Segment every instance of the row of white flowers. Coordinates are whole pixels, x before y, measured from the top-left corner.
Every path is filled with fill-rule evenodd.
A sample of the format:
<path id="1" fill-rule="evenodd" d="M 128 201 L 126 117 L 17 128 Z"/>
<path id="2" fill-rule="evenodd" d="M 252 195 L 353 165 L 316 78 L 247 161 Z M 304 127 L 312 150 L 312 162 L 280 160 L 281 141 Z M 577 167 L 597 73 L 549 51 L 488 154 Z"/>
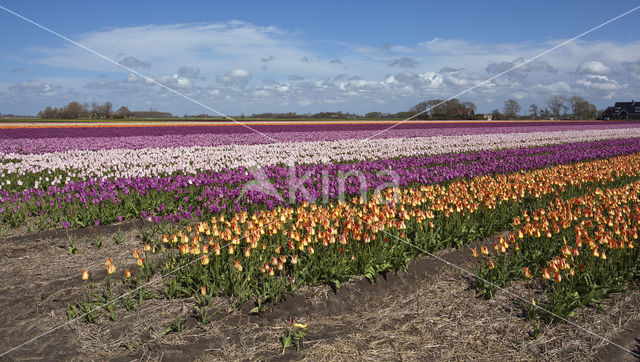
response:
<path id="1" fill-rule="evenodd" d="M 7 175 L 43 172 L 47 174 L 57 170 L 66 172 L 65 179 L 56 180 L 57 183 L 63 183 L 70 178 L 86 178 L 158 176 L 174 173 L 194 174 L 203 171 L 216 171 L 240 167 L 260 167 L 277 164 L 285 165 L 348 162 L 425 155 L 508 148 L 514 148 L 577 142 L 636 137 L 640 137 L 640 128 L 612 129 L 472 135 L 357 140 L 353 139 L 332 141 L 288 142 L 267 144 L 177 147 L 169 148 L 91 150 L 79 150 L 38 154 L 0 154 L 0 179 Z"/>

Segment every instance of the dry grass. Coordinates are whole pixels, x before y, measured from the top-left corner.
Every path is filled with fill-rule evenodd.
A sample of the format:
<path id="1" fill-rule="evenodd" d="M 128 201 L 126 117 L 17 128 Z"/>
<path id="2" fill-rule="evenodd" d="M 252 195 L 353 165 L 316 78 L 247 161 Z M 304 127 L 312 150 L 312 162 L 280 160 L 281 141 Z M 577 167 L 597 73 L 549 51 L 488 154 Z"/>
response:
<path id="1" fill-rule="evenodd" d="M 490 301 L 476 298 L 472 279 L 432 258 L 424 258 L 411 264 L 408 273 L 391 274 L 372 285 L 360 278 L 345 284 L 337 295 L 327 286 L 305 287 L 296 294 L 295 303 L 284 301 L 259 316 L 247 315 L 247 308 L 237 310 L 231 298 L 216 298 L 211 309 L 218 311 L 209 324 L 199 325 L 193 310 L 195 299 L 151 299 L 127 313 L 120 307 L 117 322 L 104 317 L 94 324 L 77 321 L 12 354 L 11 358 L 30 358 L 39 356 L 45 359 L 73 356 L 73 360 L 267 360 L 290 359 L 323 360 L 558 360 L 589 360 L 608 356 L 599 354 L 607 343 L 571 324 L 556 324 L 547 327 L 537 339 L 530 337 L 534 327 L 526 321 L 523 310 L 509 293 L 503 291 Z M 130 259 L 130 250 L 141 245 L 135 230 L 130 230 L 119 247 L 107 239 L 99 250 L 90 244 L 94 236 L 83 236 L 77 244 L 86 246 L 82 253 L 69 257 L 64 249 L 65 235 L 59 235 L 25 244 L 5 249 L 6 260 L 0 267 L 2 283 L 14 288 L 0 293 L 6 327 L 0 329 L 6 345 L 11 346 L 66 322 L 66 304 L 83 294 L 78 272 L 90 261 L 100 260 L 99 270 L 103 270 L 102 260 L 107 256 Z M 634 290 L 604 300 L 600 309 L 590 308 L 580 310 L 572 321 L 596 334 L 629 346 L 629 330 L 640 323 L 640 291 Z M 283 356 L 279 338 L 288 329 L 287 316 L 309 325 L 302 352 L 289 348 Z M 469 258 L 467 252 L 448 249 L 437 254 L 469 270 L 474 270 L 474 260 Z M 510 283 L 509 292 L 529 298 L 529 286 L 522 283 Z M 183 331 L 165 333 L 178 318 L 185 318 Z M 163 282 L 159 280 L 153 286 L 158 294 L 162 294 Z"/>

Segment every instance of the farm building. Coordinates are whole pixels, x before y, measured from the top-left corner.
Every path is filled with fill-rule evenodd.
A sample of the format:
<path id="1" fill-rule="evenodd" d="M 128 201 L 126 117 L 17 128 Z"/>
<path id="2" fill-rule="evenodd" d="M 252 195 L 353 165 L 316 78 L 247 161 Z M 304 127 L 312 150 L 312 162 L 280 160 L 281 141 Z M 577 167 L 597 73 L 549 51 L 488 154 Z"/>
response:
<path id="1" fill-rule="evenodd" d="M 640 120 L 640 102 L 636 102 L 633 100 L 630 102 L 616 102 L 613 107 L 609 107 L 601 114 L 600 119 L 607 120 Z"/>
<path id="2" fill-rule="evenodd" d="M 171 118 L 174 116 L 170 113 L 166 112 L 152 111 L 154 110 L 146 111 L 130 111 L 127 107 L 123 106 L 113 113 L 114 118 Z"/>

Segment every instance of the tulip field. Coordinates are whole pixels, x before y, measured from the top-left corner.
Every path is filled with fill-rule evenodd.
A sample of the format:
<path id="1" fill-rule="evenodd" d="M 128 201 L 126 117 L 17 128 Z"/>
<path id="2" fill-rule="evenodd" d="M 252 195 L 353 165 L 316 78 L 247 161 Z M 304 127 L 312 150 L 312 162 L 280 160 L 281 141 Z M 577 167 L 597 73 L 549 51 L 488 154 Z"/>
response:
<path id="1" fill-rule="evenodd" d="M 351 359 L 355 349 L 365 358 L 387 359 L 397 353 L 407 358 L 487 358 L 483 347 L 507 338 L 514 347 L 494 346 L 499 356 L 526 359 L 547 350 L 548 358 L 569 356 L 594 357 L 606 344 L 592 334 L 616 336 L 603 320 L 620 313 L 617 332 L 625 322 L 632 326 L 638 306 L 626 307 L 635 298 L 640 262 L 640 124 L 629 122 L 489 122 L 421 121 L 392 126 L 383 122 L 348 122 L 221 124 L 0 125 L 0 239 L 3 243 L 3 282 L 2 303 L 6 319 L 27 326 L 20 331 L 0 329 L 0 343 L 6 350 L 61 324 L 66 325 L 43 339 L 54 351 L 59 340 L 68 340 L 73 349 L 90 351 L 97 358 L 156 356 L 179 347 L 196 359 L 219 344 L 219 359 L 237 358 L 266 359 L 286 352 L 294 358 L 322 358 L 324 352 Z M 453 339 L 430 334 L 445 309 L 466 316 L 449 320 L 451 335 L 475 333 L 472 323 L 494 323 L 465 348 L 459 336 Z M 357 327 L 368 321 L 383 327 L 393 304 L 403 311 L 403 322 L 394 319 L 384 331 L 407 343 L 393 348 Z M 585 337 L 580 347 L 564 345 L 558 331 Z M 47 354 L 36 342 L 9 357 Z M 366 288 L 372 296 L 386 302 L 369 304 L 358 288 Z M 506 338 L 503 329 L 509 323 L 519 330 Z M 328 299 L 318 306 L 319 289 Z M 39 295 L 36 305 L 28 298 L 22 295 Z M 442 297 L 458 287 L 457 296 Z M 389 278 L 400 278 L 396 288 Z M 419 295 L 424 300 L 407 304 Z"/>

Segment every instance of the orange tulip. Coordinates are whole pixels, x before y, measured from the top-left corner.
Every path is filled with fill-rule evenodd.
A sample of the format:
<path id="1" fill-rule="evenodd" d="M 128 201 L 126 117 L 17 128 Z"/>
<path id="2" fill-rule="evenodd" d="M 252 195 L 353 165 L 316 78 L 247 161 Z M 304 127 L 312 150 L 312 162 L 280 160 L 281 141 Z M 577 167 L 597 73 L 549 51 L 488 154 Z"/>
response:
<path id="1" fill-rule="evenodd" d="M 557 273 L 554 273 L 554 277 L 553 278 L 555 282 L 561 282 L 562 278 L 559 272 L 555 272 Z"/>
<path id="2" fill-rule="evenodd" d="M 477 248 L 472 248 L 471 251 L 473 257 L 475 258 L 479 257 L 478 253 L 476 249 Z"/>
<path id="3" fill-rule="evenodd" d="M 83 282 L 84 280 L 88 280 L 89 278 L 89 271 L 87 270 L 83 270 L 82 273 L 82 278 Z"/>
<path id="4" fill-rule="evenodd" d="M 524 267 L 523 274 L 526 279 L 532 278 L 530 277 L 532 276 L 528 267 Z"/>
<path id="5" fill-rule="evenodd" d="M 130 270 L 131 269 L 126 269 L 124 273 L 124 277 L 127 279 L 131 278 L 132 274 Z"/>
<path id="6" fill-rule="evenodd" d="M 489 261 L 488 265 L 489 269 L 494 269 L 495 267 L 495 266 L 492 260 L 489 260 Z"/>
<path id="7" fill-rule="evenodd" d="M 239 260 L 234 260 L 233 264 L 234 268 L 238 270 L 240 272 L 242 272 L 243 268 Z"/>
<path id="8" fill-rule="evenodd" d="M 545 267 L 542 271 L 542 276 L 543 278 L 549 280 L 547 279 L 551 279 L 551 276 L 548 269 L 546 268 Z"/>
<path id="9" fill-rule="evenodd" d="M 201 286 L 200 291 L 202 296 L 206 296 L 207 294 L 207 290 L 206 286 Z"/>
<path id="10" fill-rule="evenodd" d="M 179 248 L 180 252 L 184 255 L 189 253 L 189 248 L 187 244 L 181 244 Z M 137 260 L 139 258 L 139 254 L 138 256 Z"/>
<path id="11" fill-rule="evenodd" d="M 203 265 L 207 265 L 211 262 L 210 261 L 208 254 L 204 254 L 203 256 L 202 254 L 201 260 L 201 264 Z"/>

